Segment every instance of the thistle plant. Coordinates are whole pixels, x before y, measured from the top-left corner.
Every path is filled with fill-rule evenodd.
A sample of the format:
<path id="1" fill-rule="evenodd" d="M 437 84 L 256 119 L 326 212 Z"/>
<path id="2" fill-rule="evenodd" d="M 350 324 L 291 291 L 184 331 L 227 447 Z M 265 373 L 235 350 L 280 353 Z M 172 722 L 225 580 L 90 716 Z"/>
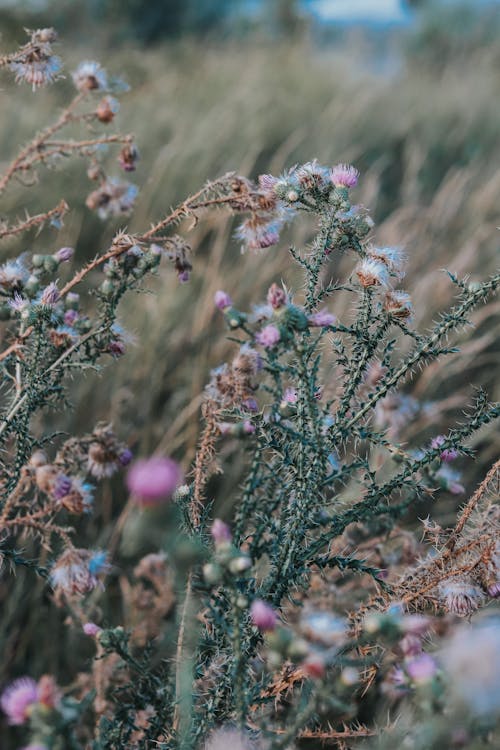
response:
<path id="1" fill-rule="evenodd" d="M 413 328 L 411 294 L 403 288 L 405 257 L 400 247 L 377 247 L 369 212 L 351 201 L 360 175 L 350 164 L 326 167 L 312 160 L 279 176 L 261 175 L 256 183 L 232 173 L 210 182 L 144 232 L 116 232 L 109 248 L 75 272 L 73 250 L 45 239 L 47 249 L 6 261 L 0 271 L 5 348 L 0 355 L 3 377 L 0 543 L 6 586 L 17 566 L 29 567 L 34 581 L 41 576 L 69 627 L 94 644 L 95 656 L 85 673 L 62 689 L 51 675 L 20 676 L 4 689 L 1 702 L 9 724 L 26 727 L 30 748 L 145 749 L 290 748 L 298 742 L 327 742 L 339 748 L 398 746 L 404 736 L 409 747 L 475 747 L 494 732 L 500 715 L 500 687 L 495 669 L 487 672 L 488 691 L 482 691 L 475 660 L 458 658 L 466 643 L 498 666 L 500 639 L 499 621 L 478 611 L 500 596 L 498 524 L 498 461 L 459 513 L 451 529 L 428 517 L 421 526 L 404 518 L 419 516 L 422 502 L 465 493 L 456 464 L 471 458 L 470 437 L 500 415 L 500 407 L 479 391 L 460 422 L 437 434 L 431 408 L 425 413 L 427 440 L 419 445 L 406 442 L 405 427 L 419 406 L 403 391 L 415 371 L 456 350 L 451 336 L 468 324 L 472 311 L 499 288 L 500 273 L 475 285 L 449 274 L 457 292 L 455 304 L 425 333 Z M 276 280 L 250 311 L 238 308 L 238 289 L 220 289 L 214 297 L 235 349 L 230 360 L 214 370 L 203 394 L 198 452 L 191 467 L 179 456 L 133 456 L 132 447 L 105 422 L 83 436 L 52 434 L 43 427 L 46 410 L 67 405 L 69 378 L 126 354 L 127 336 L 117 320 L 122 297 L 140 289 L 165 261 L 173 267 L 181 283 L 189 281 L 194 257 L 183 231 L 216 208 L 239 216 L 235 240 L 252 253 L 280 252 L 301 276 L 298 290 Z M 34 184 L 47 164 L 73 154 L 89 160 L 88 177 L 96 183 L 85 203 L 103 219 L 131 212 L 136 187 L 107 174 L 102 146 L 119 147 L 118 165 L 132 172 L 139 155 L 132 135 L 102 135 L 98 129 L 113 122 L 119 104 L 112 95 L 119 87 L 97 63 L 85 62 L 73 74 L 77 95 L 61 115 L 25 146 L 0 177 L 0 193 L 16 180 Z M 140 559 L 120 579 L 122 621 L 103 616 L 107 580 L 120 564 L 120 540 L 129 523 L 145 518 L 162 527 L 163 545 Z M 0 59 L 1 65 L 35 88 L 56 80 L 62 65 L 52 52 L 56 32 L 36 30 L 23 48 Z M 113 535 L 89 549 L 76 541 L 100 496 L 97 486 L 126 470 L 126 488 L 118 482 L 121 504 Z M 244 456 L 240 482 L 232 491 L 230 518 L 220 519 L 214 510 L 228 441 Z M 62 200 L 53 210 L 21 220 L 4 220 L 1 237 L 17 236 L 50 223 L 56 231 L 69 207 Z M 282 247 L 281 229 L 307 215 L 316 223 L 316 233 L 306 248 Z M 347 256 L 352 270 L 344 279 L 334 277 L 331 260 Z M 86 138 L 61 140 L 68 125 L 86 128 Z M 478 613 L 478 621 L 468 632 L 460 619 Z M 333 314 L 339 300 L 350 300 L 342 317 Z M 472 700 L 463 685 L 478 685 Z"/>

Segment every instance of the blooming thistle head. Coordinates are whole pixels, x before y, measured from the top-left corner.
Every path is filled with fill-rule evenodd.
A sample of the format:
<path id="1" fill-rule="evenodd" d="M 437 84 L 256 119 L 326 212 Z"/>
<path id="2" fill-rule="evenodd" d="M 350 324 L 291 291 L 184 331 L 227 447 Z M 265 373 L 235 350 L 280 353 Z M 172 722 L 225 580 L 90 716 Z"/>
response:
<path id="1" fill-rule="evenodd" d="M 446 581 L 440 585 L 439 592 L 441 596 L 446 610 L 462 617 L 468 616 L 478 609 L 483 600 L 483 594 L 480 588 L 469 581 L 460 579 L 455 581 L 451 580 Z"/>
<path id="2" fill-rule="evenodd" d="M 27 299 L 17 292 L 14 292 L 13 298 L 9 299 L 7 303 L 11 310 L 16 313 L 22 314 L 29 309 L 30 303 L 28 299 Z"/>
<path id="3" fill-rule="evenodd" d="M 210 531 L 213 540 L 216 546 L 224 545 L 232 543 L 232 534 L 229 526 L 224 522 L 220 519 L 214 519 Z"/>
<path id="4" fill-rule="evenodd" d="M 92 553 L 88 550 L 84 549 L 68 548 L 61 555 L 54 564 L 50 572 L 50 581 L 54 589 L 58 593 L 60 592 L 72 597 L 84 595 L 95 589 L 99 582 L 96 571 L 91 572 L 89 565 L 92 558 Z"/>
<path id="5" fill-rule="evenodd" d="M 255 334 L 255 338 L 256 342 L 265 348 L 270 349 L 276 346 L 280 340 L 281 336 L 279 329 L 271 324 L 266 326 L 260 331 Z"/>
<path id="6" fill-rule="evenodd" d="M 443 450 L 440 454 L 440 459 L 447 463 L 451 462 L 458 458 L 459 453 L 456 449 L 452 448 L 448 448 Z M 445 437 L 442 435 L 438 435 L 432 439 L 431 444 L 431 449 L 438 449 L 445 441 Z"/>
<path id="7" fill-rule="evenodd" d="M 88 622 L 83 625 L 82 629 L 85 635 L 92 637 L 96 637 L 103 629 L 94 622 Z"/>
<path id="8" fill-rule="evenodd" d="M 55 282 L 51 282 L 42 292 L 39 299 L 39 303 L 43 306 L 48 307 L 52 307 L 58 302 L 60 297 L 58 288 Z"/>
<path id="9" fill-rule="evenodd" d="M 70 247 L 61 247 L 54 255 L 55 259 L 60 263 L 70 261 L 74 254 L 74 248 Z"/>
<path id="10" fill-rule="evenodd" d="M 277 284 L 273 283 L 269 289 L 267 295 L 267 301 L 270 306 L 275 310 L 279 309 L 286 305 L 288 301 L 288 296 L 285 290 Z"/>
<path id="11" fill-rule="evenodd" d="M 325 309 L 308 316 L 308 322 L 310 326 L 317 327 L 326 327 L 330 326 L 334 324 L 336 320 L 336 316 Z"/>
<path id="12" fill-rule="evenodd" d="M 229 294 L 221 290 L 217 290 L 214 296 L 214 301 L 215 305 L 219 310 L 223 311 L 232 307 L 233 303 L 232 299 Z"/>
<path id="13" fill-rule="evenodd" d="M 424 684 L 430 682 L 436 674 L 438 670 L 438 666 L 436 662 L 429 654 L 423 653 L 407 660 L 405 667 L 407 673 L 412 681 L 417 684 Z"/>
<path id="14" fill-rule="evenodd" d="M 359 171 L 350 165 L 344 164 L 339 164 L 330 169 L 330 179 L 335 187 L 343 187 L 349 189 L 356 186 L 359 178 Z"/>
<path id="15" fill-rule="evenodd" d="M 17 258 L 7 261 L 2 265 L 0 267 L 0 285 L 3 289 L 12 291 L 21 290 L 24 285 L 28 280 L 30 276 L 30 272 L 26 266 L 26 254 L 22 254 Z"/>
<path id="16" fill-rule="evenodd" d="M 265 192 L 273 193 L 275 186 L 278 181 L 278 179 L 272 175 L 268 174 L 263 174 L 258 177 L 258 183 L 259 189 Z"/>
<path id="17" fill-rule="evenodd" d="M 98 62 L 92 61 L 83 61 L 72 74 L 72 78 L 75 86 L 82 93 L 91 91 L 104 90 L 108 87 L 108 80 L 106 72 Z"/>
<path id="18" fill-rule="evenodd" d="M 9 684 L 0 697 L 0 705 L 7 717 L 9 725 L 22 725 L 29 717 L 32 706 L 38 702 L 38 687 L 36 682 L 30 677 L 21 677 Z"/>
<path id="19" fill-rule="evenodd" d="M 391 290 L 386 293 L 383 302 L 383 306 L 387 314 L 399 320 L 409 320 L 412 316 L 413 312 L 413 308 L 410 296 L 406 292 L 399 290 Z"/>
<path id="20" fill-rule="evenodd" d="M 291 387 L 287 387 L 284 392 L 283 396 L 283 400 L 286 404 L 290 404 L 292 405 L 298 403 L 298 394 L 296 389 Z"/>
<path id="21" fill-rule="evenodd" d="M 253 600 L 250 610 L 250 616 L 253 624 L 262 632 L 267 632 L 272 631 L 275 629 L 278 622 L 278 617 L 273 607 L 260 599 Z"/>
<path id="22" fill-rule="evenodd" d="M 389 280 L 389 275 L 388 270 L 385 264 L 365 257 L 355 270 L 361 285 L 365 288 L 376 286 L 387 287 Z"/>
<path id="23" fill-rule="evenodd" d="M 171 498 L 182 477 L 182 473 L 178 464 L 168 457 L 153 457 L 146 459 L 140 459 L 131 466 L 127 476 L 127 487 L 140 506 L 147 507 L 155 506 Z"/>

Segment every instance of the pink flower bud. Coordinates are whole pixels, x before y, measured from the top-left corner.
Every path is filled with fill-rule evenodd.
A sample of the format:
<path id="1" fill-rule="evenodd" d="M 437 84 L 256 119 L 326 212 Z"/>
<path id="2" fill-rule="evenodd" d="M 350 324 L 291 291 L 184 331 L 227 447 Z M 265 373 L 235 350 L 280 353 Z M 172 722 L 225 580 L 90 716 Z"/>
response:
<path id="1" fill-rule="evenodd" d="M 232 536 L 231 531 L 229 526 L 220 519 L 214 519 L 211 527 L 210 532 L 215 544 L 217 545 L 225 543 L 230 543 L 232 540 Z"/>
<path id="2" fill-rule="evenodd" d="M 223 310 L 230 308 L 233 304 L 232 300 L 229 294 L 219 289 L 214 296 L 214 300 L 215 304 L 218 309 Z"/>
<path id="3" fill-rule="evenodd" d="M 176 462 L 169 458 L 161 457 L 152 457 L 148 459 L 137 460 L 132 466 L 127 475 L 127 483 L 129 490 L 140 506 L 154 506 L 171 497 L 180 481 L 182 476 L 180 468 Z"/>
<path id="4" fill-rule="evenodd" d="M 433 678 L 437 671 L 437 665 L 434 659 L 429 654 L 422 653 L 422 654 L 408 661 L 405 666 L 408 674 L 414 683 L 424 683 L 429 682 Z"/>
<path id="5" fill-rule="evenodd" d="M 56 259 L 60 262 L 65 262 L 70 260 L 73 256 L 75 251 L 72 247 L 63 247 L 58 250 L 55 254 Z"/>
<path id="6" fill-rule="evenodd" d="M 256 599 L 252 604 L 250 610 L 251 619 L 254 625 L 262 632 L 273 631 L 277 625 L 278 619 L 276 612 L 271 606 L 262 600 Z"/>
<path id="7" fill-rule="evenodd" d="M 29 717 L 31 707 L 38 702 L 38 689 L 37 684 L 31 677 L 21 677 L 10 683 L 1 695 L 0 701 L 1 707 L 7 717 L 9 725 L 22 725 Z"/>
<path id="8" fill-rule="evenodd" d="M 96 624 L 92 622 L 88 622 L 83 625 L 83 630 L 86 635 L 93 637 L 97 636 L 102 630 L 103 629 Z"/>

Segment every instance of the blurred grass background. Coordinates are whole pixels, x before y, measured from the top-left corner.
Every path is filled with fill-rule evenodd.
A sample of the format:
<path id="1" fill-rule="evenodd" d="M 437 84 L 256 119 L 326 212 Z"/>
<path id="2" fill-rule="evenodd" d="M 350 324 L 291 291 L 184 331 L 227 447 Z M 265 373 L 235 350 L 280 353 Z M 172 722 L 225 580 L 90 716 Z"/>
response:
<path id="1" fill-rule="evenodd" d="M 123 98 L 118 127 L 135 133 L 142 158 L 132 180 L 142 187 L 137 207 L 127 225 L 131 231 L 143 229 L 205 181 L 232 169 L 252 178 L 263 172 L 278 173 L 295 163 L 316 158 L 322 163 L 353 162 L 362 174 L 353 199 L 372 209 L 376 243 L 403 245 L 410 260 L 404 286 L 413 296 L 416 326 L 424 328 L 453 300 L 454 289 L 442 268 L 477 281 L 498 266 L 498 230 L 500 89 L 498 33 L 500 29 L 499 4 L 416 3 L 411 24 L 389 29 L 314 26 L 289 3 L 269 3 L 265 16 L 228 20 L 226 12 L 209 15 L 218 3 L 197 4 L 209 14 L 198 16 L 192 3 L 163 3 L 128 2 L 50 3 L 36 12 L 18 3 L 1 13 L 4 49 L 23 41 L 21 26 L 57 25 L 66 74 L 82 59 L 97 59 L 114 75 L 124 76 L 132 88 Z M 179 286 L 169 268 L 151 285 L 155 293 L 134 295 L 123 308 L 123 324 L 137 339 L 125 358 L 98 375 L 90 374 L 72 386 L 73 413 L 51 416 L 52 424 L 80 433 L 90 430 L 98 419 L 112 419 L 117 430 L 141 454 L 160 448 L 190 464 L 198 437 L 200 396 L 210 369 L 223 361 L 232 348 L 212 301 L 215 290 L 225 288 L 242 310 L 262 300 L 270 283 L 284 278 L 301 295 L 286 245 L 306 243 L 314 227 L 297 221 L 280 245 L 258 256 L 242 255 L 233 237 L 234 223 L 222 214 L 211 214 L 191 232 L 195 270 L 189 285 Z M 405 389 L 417 398 L 435 405 L 436 429 L 446 430 L 471 399 L 474 386 L 485 386 L 492 399 L 500 398 L 499 361 L 500 302 L 492 301 L 473 315 L 475 331 L 459 334 L 461 352 L 419 373 Z M 61 171 L 42 172 L 44 190 L 10 191 L 4 198 L 3 214 L 50 208 L 64 195 L 72 210 L 57 237 L 52 231 L 0 247 L 4 258 L 24 248 L 47 252 L 64 245 L 75 245 L 80 263 L 106 247 L 118 225 L 102 224 L 85 208 L 84 200 L 91 187 L 82 164 L 74 161 Z M 8 597 L 0 633 L 4 675 L 40 661 L 31 636 L 36 618 L 48 620 L 49 632 L 68 638 L 57 611 L 41 604 L 48 594 L 26 594 L 33 581 L 22 572 Z M 2 166 L 35 129 L 52 121 L 71 93 L 70 79 L 35 95 L 27 88 L 13 90 L 4 77 L 0 97 L 0 145 Z M 103 545 L 126 496 L 119 483 L 105 489 L 87 537 Z M 467 490 L 471 490 L 498 452 L 498 431 L 494 425 L 475 437 L 476 461 L 463 461 Z M 54 637 L 43 654 L 43 671 L 69 672 L 68 654 Z M 231 505 L 231 491 L 240 463 L 232 463 L 233 446 L 227 445 L 228 473 L 217 485 L 223 511 Z M 146 5 L 163 7 L 163 33 L 151 18 L 141 26 Z M 345 275 L 352 268 L 352 258 L 332 259 L 332 275 Z M 349 305 L 341 297 L 328 305 L 343 320 L 350 314 Z M 421 426 L 416 422 L 412 436 L 418 441 Z M 156 540 L 149 528 L 148 550 Z"/>

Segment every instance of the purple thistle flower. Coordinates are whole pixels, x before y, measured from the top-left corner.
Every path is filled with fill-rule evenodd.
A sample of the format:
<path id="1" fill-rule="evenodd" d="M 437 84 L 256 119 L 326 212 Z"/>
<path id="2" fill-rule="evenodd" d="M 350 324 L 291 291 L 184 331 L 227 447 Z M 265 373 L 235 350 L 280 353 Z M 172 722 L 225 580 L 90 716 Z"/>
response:
<path id="1" fill-rule="evenodd" d="M 308 318 L 309 326 L 326 327 L 330 326 L 334 324 L 336 320 L 336 316 L 329 312 L 325 309 L 312 314 Z"/>
<path id="2" fill-rule="evenodd" d="M 428 682 L 435 676 L 438 668 L 435 660 L 430 655 L 424 653 L 407 661 L 405 667 L 407 673 L 414 683 L 420 684 Z"/>
<path id="3" fill-rule="evenodd" d="M 72 327 L 79 317 L 79 312 L 73 309 L 68 309 L 64 314 L 64 321 L 65 325 Z"/>
<path id="4" fill-rule="evenodd" d="M 127 475 L 127 483 L 129 490 L 141 506 L 154 506 L 171 497 L 182 478 L 182 473 L 178 464 L 170 458 L 162 457 L 150 457 L 152 458 L 138 460 L 132 466 Z"/>
<path id="5" fill-rule="evenodd" d="M 354 187 L 358 183 L 359 171 L 350 165 L 344 164 L 338 164 L 331 169 L 330 174 L 330 181 L 336 186 L 350 188 Z"/>
<path id="6" fill-rule="evenodd" d="M 29 301 L 16 291 L 14 294 L 12 299 L 8 300 L 7 304 L 13 311 L 18 312 L 22 312 L 29 307 Z"/>
<path id="7" fill-rule="evenodd" d="M 102 630 L 102 628 L 97 625 L 98 624 L 92 622 L 88 622 L 83 625 L 83 630 L 86 635 L 93 637 L 97 636 Z"/>
<path id="8" fill-rule="evenodd" d="M 281 337 L 279 329 L 271 324 L 266 326 L 259 332 L 255 336 L 255 340 L 262 346 L 267 349 L 272 348 L 279 342 Z"/>
<path id="9" fill-rule="evenodd" d="M 213 521 L 210 531 L 212 537 L 216 546 L 225 543 L 230 543 L 232 540 L 232 534 L 229 526 L 224 522 L 218 518 Z"/>
<path id="10" fill-rule="evenodd" d="M 54 256 L 59 262 L 67 262 L 73 257 L 74 253 L 74 248 L 70 247 L 63 247 L 56 252 Z"/>
<path id="11" fill-rule="evenodd" d="M 456 449 L 452 448 L 447 448 L 442 451 L 440 455 L 441 460 L 447 463 L 454 461 L 459 455 L 459 453 Z M 431 444 L 431 449 L 438 449 L 445 442 L 445 438 L 443 435 L 439 435 L 432 439 Z"/>
<path id="12" fill-rule="evenodd" d="M 59 298 L 59 291 L 55 282 L 52 282 L 42 291 L 40 299 L 40 304 L 46 306 L 54 306 L 58 302 Z"/>
<path id="13" fill-rule="evenodd" d="M 72 482 L 71 478 L 64 474 L 59 474 L 55 479 L 52 491 L 52 494 L 55 500 L 60 500 L 66 496 L 71 492 L 72 488 Z"/>
<path id="14" fill-rule="evenodd" d="M 224 311 L 224 310 L 232 307 L 233 302 L 229 294 L 221 290 L 219 290 L 215 293 L 214 298 L 215 306 L 220 310 Z"/>
<path id="15" fill-rule="evenodd" d="M 278 621 L 278 617 L 274 609 L 269 604 L 257 598 L 251 605 L 250 612 L 251 619 L 253 623 L 261 632 L 272 631 L 275 629 Z"/>
<path id="16" fill-rule="evenodd" d="M 127 466 L 131 461 L 133 457 L 133 453 L 132 452 L 129 448 L 125 448 L 118 456 L 118 460 L 121 466 Z"/>
<path id="17" fill-rule="evenodd" d="M 283 398 L 284 401 L 289 404 L 296 404 L 298 400 L 298 395 L 296 389 L 289 387 L 288 386 L 285 390 Z"/>
<path id="18" fill-rule="evenodd" d="M 263 174 L 258 177 L 259 188 L 265 192 L 273 192 L 275 186 L 278 181 L 277 178 L 270 174 Z"/>
<path id="19" fill-rule="evenodd" d="M 22 725 L 29 718 L 30 708 L 38 702 L 38 689 L 37 684 L 31 677 L 22 677 L 13 681 L 3 692 L 0 699 L 0 704 L 8 719 L 8 723 L 12 725 Z"/>

